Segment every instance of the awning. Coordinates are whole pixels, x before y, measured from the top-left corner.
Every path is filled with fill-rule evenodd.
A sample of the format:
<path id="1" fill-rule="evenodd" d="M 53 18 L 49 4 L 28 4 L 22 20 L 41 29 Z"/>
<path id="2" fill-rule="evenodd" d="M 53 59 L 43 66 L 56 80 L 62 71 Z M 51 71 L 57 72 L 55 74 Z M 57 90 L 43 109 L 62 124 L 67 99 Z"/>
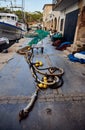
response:
<path id="1" fill-rule="evenodd" d="M 63 1 L 59 2 L 53 6 L 53 10 L 56 11 L 61 11 L 65 9 L 66 8 L 67 8 L 72 5 L 78 2 L 80 0 L 61 0 Z"/>

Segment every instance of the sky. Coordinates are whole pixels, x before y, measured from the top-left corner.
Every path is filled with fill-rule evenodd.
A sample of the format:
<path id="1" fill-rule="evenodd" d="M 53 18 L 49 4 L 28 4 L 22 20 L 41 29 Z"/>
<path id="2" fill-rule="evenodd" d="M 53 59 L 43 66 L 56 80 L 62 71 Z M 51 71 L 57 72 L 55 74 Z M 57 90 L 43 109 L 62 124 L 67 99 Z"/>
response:
<path id="1" fill-rule="evenodd" d="M 52 2 L 52 0 L 25 0 L 25 9 L 28 11 L 34 12 L 35 11 L 44 11 L 42 10 L 44 5 L 45 4 L 51 4 Z"/>
<path id="2" fill-rule="evenodd" d="M 41 11 L 42 13 L 43 9 L 44 4 L 51 4 L 52 2 L 52 0 L 23 0 L 25 4 L 25 11 L 29 12 L 40 11 Z M 9 2 L 1 2 L 5 0 L 0 0 L 0 7 L 5 6 L 5 8 L 7 4 L 9 7 L 10 2 L 10 0 L 6 0 L 9 1 Z M 21 3 L 22 0 L 13 0 L 15 1 L 12 0 L 14 5 L 15 4 L 18 5 L 16 6 L 21 5 L 22 1 Z"/>

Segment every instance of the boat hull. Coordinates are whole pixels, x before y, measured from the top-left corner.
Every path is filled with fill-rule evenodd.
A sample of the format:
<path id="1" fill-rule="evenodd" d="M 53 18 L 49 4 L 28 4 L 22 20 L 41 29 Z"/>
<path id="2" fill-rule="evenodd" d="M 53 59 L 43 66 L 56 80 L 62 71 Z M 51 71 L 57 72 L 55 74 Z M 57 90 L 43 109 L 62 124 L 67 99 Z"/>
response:
<path id="1" fill-rule="evenodd" d="M 7 23 L 1 22 L 0 23 L 0 38 L 3 37 L 9 38 L 8 39 L 9 41 L 13 40 L 17 40 L 21 38 L 23 33 L 22 34 L 23 30 L 22 29 L 13 25 Z"/>

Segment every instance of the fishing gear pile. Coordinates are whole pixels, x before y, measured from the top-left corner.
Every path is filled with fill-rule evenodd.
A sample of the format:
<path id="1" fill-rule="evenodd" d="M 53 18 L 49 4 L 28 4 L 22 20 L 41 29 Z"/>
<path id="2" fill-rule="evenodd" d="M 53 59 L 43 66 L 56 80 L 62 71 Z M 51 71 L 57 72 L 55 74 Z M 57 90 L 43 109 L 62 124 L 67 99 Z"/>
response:
<path id="1" fill-rule="evenodd" d="M 36 44 L 43 39 L 49 35 L 49 31 L 47 31 L 40 29 L 36 29 L 33 33 L 29 33 L 24 36 L 28 37 L 33 39 L 27 44 L 31 46 L 33 46 L 31 45 Z"/>
<path id="2" fill-rule="evenodd" d="M 34 104 L 36 100 L 38 95 L 38 91 L 42 89 L 47 89 L 48 87 L 52 89 L 54 89 L 60 87 L 63 83 L 62 75 L 64 74 L 64 70 L 61 68 L 57 67 L 53 66 L 55 67 L 50 67 L 44 68 L 42 67 L 43 65 L 42 61 L 39 61 L 33 62 L 34 53 L 33 53 L 34 51 L 32 50 L 36 47 L 27 46 L 25 47 L 20 49 L 16 52 L 22 55 L 24 55 L 25 58 L 27 63 L 28 63 L 33 77 L 35 78 L 35 81 L 37 85 L 36 86 L 36 90 L 32 97 L 31 96 L 31 100 L 30 102 L 27 106 L 27 107 L 20 111 L 19 114 L 20 121 L 28 116 L 28 115 Z M 43 54 L 43 51 L 42 51 L 44 48 L 42 50 L 42 46 L 41 48 L 41 53 Z"/>

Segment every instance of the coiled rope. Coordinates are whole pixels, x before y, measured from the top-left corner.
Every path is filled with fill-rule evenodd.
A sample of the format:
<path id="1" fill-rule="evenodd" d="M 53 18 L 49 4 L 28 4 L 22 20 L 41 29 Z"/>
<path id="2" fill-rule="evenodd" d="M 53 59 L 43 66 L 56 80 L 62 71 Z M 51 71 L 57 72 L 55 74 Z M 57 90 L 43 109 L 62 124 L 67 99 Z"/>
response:
<path id="1" fill-rule="evenodd" d="M 22 55 L 24 55 L 25 58 L 27 63 L 29 64 L 32 75 L 35 79 L 36 83 L 37 81 L 37 86 L 36 86 L 37 88 L 35 92 L 32 97 L 31 101 L 30 102 L 27 106 L 27 107 L 20 111 L 19 113 L 20 121 L 28 116 L 28 114 L 35 101 L 36 98 L 39 90 L 41 89 L 45 89 L 49 87 L 55 89 L 53 88 L 57 88 L 60 87 L 63 83 L 62 75 L 64 74 L 64 70 L 62 68 L 54 67 L 40 68 L 43 64 L 42 62 L 32 62 L 33 60 L 34 55 L 33 54 L 33 48 L 29 46 L 27 46 L 25 47 L 20 49 L 16 52 Z M 39 74 L 42 76 L 45 76 L 41 78 L 43 79 L 40 79 L 38 75 Z M 43 72 L 43 70 L 46 70 L 46 72 Z"/>

